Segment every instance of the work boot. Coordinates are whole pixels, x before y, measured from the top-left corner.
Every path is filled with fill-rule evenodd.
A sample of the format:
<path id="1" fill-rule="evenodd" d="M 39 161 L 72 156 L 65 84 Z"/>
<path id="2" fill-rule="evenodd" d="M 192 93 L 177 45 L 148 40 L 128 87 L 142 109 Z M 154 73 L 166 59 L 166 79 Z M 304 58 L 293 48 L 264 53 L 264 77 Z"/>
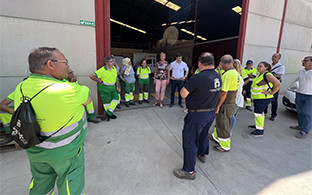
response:
<path id="1" fill-rule="evenodd" d="M 251 128 L 256 129 L 256 126 L 254 125 L 250 125 L 247 127 Z"/>
<path id="2" fill-rule="evenodd" d="M 246 109 L 250 111 L 253 111 L 251 107 L 252 106 L 246 106 Z"/>
<path id="3" fill-rule="evenodd" d="M 125 103 L 125 106 L 128 107 L 129 107 L 129 103 Z"/>
<path id="4" fill-rule="evenodd" d="M 139 104 L 142 104 L 144 102 L 141 100 L 140 99 Z"/>
<path id="5" fill-rule="evenodd" d="M 202 155 L 197 155 L 197 159 L 198 158 L 200 162 L 205 163 L 206 161 L 206 155 L 200 156 Z"/>
<path id="6" fill-rule="evenodd" d="M 259 130 L 255 129 L 257 130 L 252 131 L 250 134 L 255 137 L 263 137 L 263 136 L 264 131 L 263 130 Z"/>
<path id="7" fill-rule="evenodd" d="M 128 103 L 131 105 L 137 105 L 133 102 Z"/>
<path id="8" fill-rule="evenodd" d="M 149 100 L 145 100 L 144 98 L 144 102 L 149 103 Z"/>
<path id="9" fill-rule="evenodd" d="M 178 168 L 174 170 L 173 173 L 177 178 L 184 179 L 194 180 L 196 179 L 196 175 L 194 170 L 192 174 L 189 173 L 189 172 L 182 170 L 184 169 Z"/>
<path id="10" fill-rule="evenodd" d="M 87 119 L 88 122 L 97 123 L 98 123 L 102 120 L 95 118 L 91 118 L 93 119 Z"/>
<path id="11" fill-rule="evenodd" d="M 99 118 L 103 121 L 109 121 L 110 120 L 108 116 L 107 115 L 103 115 L 105 116 L 96 117 Z"/>
<path id="12" fill-rule="evenodd" d="M 108 117 L 111 119 L 116 119 L 117 117 L 117 116 L 113 114 L 114 115 Z"/>
<path id="13" fill-rule="evenodd" d="M 119 103 L 116 107 L 117 109 L 121 109 L 121 107 Z"/>

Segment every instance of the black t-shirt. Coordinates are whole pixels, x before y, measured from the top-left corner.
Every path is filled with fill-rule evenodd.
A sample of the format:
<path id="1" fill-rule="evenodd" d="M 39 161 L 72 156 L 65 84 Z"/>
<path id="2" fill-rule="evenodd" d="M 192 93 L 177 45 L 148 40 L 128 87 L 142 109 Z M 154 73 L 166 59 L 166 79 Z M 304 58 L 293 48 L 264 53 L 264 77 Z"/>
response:
<path id="1" fill-rule="evenodd" d="M 195 75 L 191 77 L 191 79 L 186 83 L 185 87 L 189 93 L 187 97 L 186 98 L 186 105 L 187 109 L 209 109 L 216 108 L 217 103 L 221 92 L 222 85 L 222 81 L 220 75 L 213 69 L 206 69 Z"/>

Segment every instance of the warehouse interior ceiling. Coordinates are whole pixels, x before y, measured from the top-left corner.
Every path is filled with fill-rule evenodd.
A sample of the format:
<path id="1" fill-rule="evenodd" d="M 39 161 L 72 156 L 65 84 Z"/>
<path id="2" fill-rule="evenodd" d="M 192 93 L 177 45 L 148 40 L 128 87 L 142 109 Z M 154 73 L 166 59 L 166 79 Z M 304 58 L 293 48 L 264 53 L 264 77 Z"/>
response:
<path id="1" fill-rule="evenodd" d="M 143 49 L 154 44 L 158 41 L 163 38 L 164 31 L 170 26 L 175 26 L 178 30 L 178 40 L 191 40 L 195 37 L 190 33 L 194 33 L 195 15 L 196 0 L 118 0 L 111 0 L 111 37 L 112 47 L 135 48 Z M 231 37 L 239 35 L 240 14 L 231 9 L 242 5 L 242 0 L 198 0 L 198 29 L 197 34 L 199 37 L 196 42 L 202 42 Z M 178 11 L 176 11 L 168 7 L 168 3 L 173 3 L 180 7 Z M 126 26 L 124 25 L 129 25 L 132 29 Z M 137 30 L 138 28 L 141 32 Z"/>

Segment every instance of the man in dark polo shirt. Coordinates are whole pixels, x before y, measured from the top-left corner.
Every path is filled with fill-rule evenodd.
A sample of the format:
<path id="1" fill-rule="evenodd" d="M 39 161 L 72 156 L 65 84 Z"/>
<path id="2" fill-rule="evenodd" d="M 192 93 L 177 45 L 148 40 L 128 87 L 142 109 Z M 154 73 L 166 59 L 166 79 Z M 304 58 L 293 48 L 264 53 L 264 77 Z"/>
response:
<path id="1" fill-rule="evenodd" d="M 214 58 L 211 53 L 205 52 L 200 55 L 198 65 L 200 72 L 192 77 L 181 90 L 180 94 L 186 101 L 186 106 L 188 110 L 188 113 L 185 117 L 184 122 L 185 120 L 183 131 L 182 133 L 183 139 L 184 163 L 182 169 L 178 168 L 173 171 L 175 176 L 181 179 L 189 179 L 193 180 L 196 178 L 195 169 L 196 155 L 201 162 L 205 163 L 205 157 L 209 152 L 209 147 L 208 132 L 215 117 L 215 110 L 221 90 L 222 84 L 221 77 L 214 69 Z"/>

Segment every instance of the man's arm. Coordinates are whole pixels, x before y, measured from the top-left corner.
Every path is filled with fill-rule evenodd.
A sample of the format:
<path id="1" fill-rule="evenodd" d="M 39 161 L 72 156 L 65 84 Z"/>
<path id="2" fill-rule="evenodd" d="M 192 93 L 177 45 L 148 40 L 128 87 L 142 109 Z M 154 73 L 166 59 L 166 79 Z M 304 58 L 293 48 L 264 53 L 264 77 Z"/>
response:
<path id="1" fill-rule="evenodd" d="M 219 97 L 216 109 L 216 114 L 220 113 L 219 112 L 219 110 L 221 106 L 225 100 L 227 96 L 227 91 L 221 91 L 221 93 Z"/>
<path id="2" fill-rule="evenodd" d="M 102 82 L 102 80 L 98 78 L 97 77 L 93 72 L 89 77 L 91 79 L 94 81 L 95 81 L 99 84 L 103 83 Z"/>
<path id="3" fill-rule="evenodd" d="M 83 106 L 90 104 L 92 101 L 92 99 L 90 95 L 86 103 L 82 105 L 85 105 Z"/>
<path id="4" fill-rule="evenodd" d="M 8 113 L 12 114 L 14 113 L 14 109 L 10 108 L 8 105 L 13 102 L 14 101 L 12 101 L 8 99 L 4 99 L 0 104 L 0 110 L 1 110 Z"/>
<path id="5" fill-rule="evenodd" d="M 184 87 L 183 87 L 180 92 L 181 97 L 185 99 L 187 97 L 189 93 L 189 91 L 186 91 L 188 90 Z"/>

